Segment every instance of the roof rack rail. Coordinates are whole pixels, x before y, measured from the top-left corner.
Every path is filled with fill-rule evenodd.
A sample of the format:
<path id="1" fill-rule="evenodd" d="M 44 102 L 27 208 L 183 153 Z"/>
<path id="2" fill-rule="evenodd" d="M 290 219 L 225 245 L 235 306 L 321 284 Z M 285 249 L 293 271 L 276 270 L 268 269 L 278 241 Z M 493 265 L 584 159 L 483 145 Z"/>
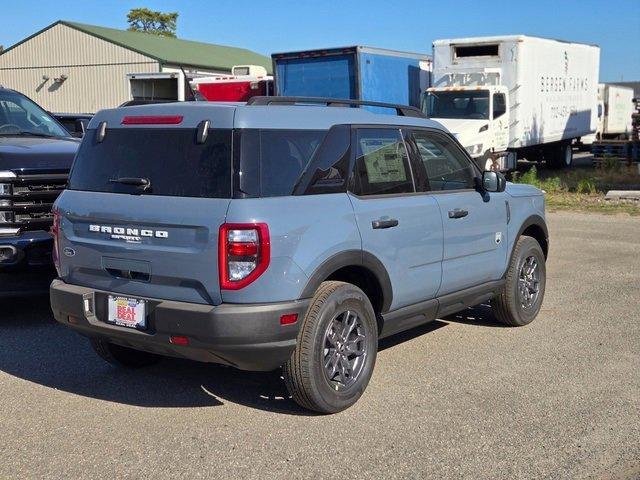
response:
<path id="1" fill-rule="evenodd" d="M 321 104 L 331 107 L 350 107 L 371 106 L 387 108 L 395 110 L 398 116 L 402 116 L 420 118 L 426 118 L 426 115 L 419 109 L 412 106 L 370 101 L 316 97 L 274 96 L 256 96 L 251 98 L 247 101 L 247 105 L 261 106 L 278 105 L 317 104 Z"/>

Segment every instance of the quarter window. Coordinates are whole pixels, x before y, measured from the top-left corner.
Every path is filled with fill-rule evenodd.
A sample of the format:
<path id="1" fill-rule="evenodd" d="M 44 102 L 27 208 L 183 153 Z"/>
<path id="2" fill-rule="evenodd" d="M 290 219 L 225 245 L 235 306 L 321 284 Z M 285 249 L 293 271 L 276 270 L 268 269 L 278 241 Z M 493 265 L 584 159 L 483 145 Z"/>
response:
<path id="1" fill-rule="evenodd" d="M 475 171 L 471 163 L 452 140 L 443 135 L 424 131 L 414 131 L 413 134 L 419 157 L 425 172 L 428 182 L 428 188 L 433 191 L 469 189 L 474 187 Z"/>
<path id="2" fill-rule="evenodd" d="M 408 161 L 408 157 L 400 131 L 395 129 L 359 129 L 356 133 L 355 150 L 356 148 L 355 181 L 354 189 L 356 194 L 363 195 L 410 193 L 415 191 Z"/>

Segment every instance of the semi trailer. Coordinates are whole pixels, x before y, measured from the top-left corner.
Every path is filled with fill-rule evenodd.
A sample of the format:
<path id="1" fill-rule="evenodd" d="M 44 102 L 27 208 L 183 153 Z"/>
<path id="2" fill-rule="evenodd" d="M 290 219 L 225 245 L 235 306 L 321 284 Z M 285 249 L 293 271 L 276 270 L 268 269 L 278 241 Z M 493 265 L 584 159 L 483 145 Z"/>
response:
<path id="1" fill-rule="evenodd" d="M 572 162 L 572 141 L 595 132 L 597 125 L 597 93 L 600 51 L 598 46 L 519 35 L 438 40 L 433 43 L 434 60 L 433 85 L 427 89 L 423 98 L 422 107 L 428 117 L 438 121 L 453 133 L 482 169 L 509 170 L 516 167 L 517 159 L 522 157 L 539 162 L 545 161 L 551 168 L 568 168 Z"/>

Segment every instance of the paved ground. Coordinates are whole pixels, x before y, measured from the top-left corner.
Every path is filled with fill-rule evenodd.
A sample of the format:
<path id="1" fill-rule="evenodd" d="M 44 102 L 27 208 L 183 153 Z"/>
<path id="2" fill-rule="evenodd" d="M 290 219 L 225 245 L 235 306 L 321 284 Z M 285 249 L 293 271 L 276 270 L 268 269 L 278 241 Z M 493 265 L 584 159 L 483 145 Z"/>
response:
<path id="1" fill-rule="evenodd" d="M 385 341 L 371 384 L 361 401 L 348 411 L 332 416 L 309 416 L 287 399 L 277 374 L 247 374 L 224 368 L 174 360 L 136 372 L 122 372 L 100 362 L 81 337 L 52 322 L 45 300 L 0 301 L 0 478 L 157 478 L 174 477 L 197 478 L 487 478 L 640 479 L 640 218 L 558 213 L 549 216 L 552 239 L 547 296 L 540 317 L 529 327 L 514 329 L 498 327 L 486 306 Z"/>

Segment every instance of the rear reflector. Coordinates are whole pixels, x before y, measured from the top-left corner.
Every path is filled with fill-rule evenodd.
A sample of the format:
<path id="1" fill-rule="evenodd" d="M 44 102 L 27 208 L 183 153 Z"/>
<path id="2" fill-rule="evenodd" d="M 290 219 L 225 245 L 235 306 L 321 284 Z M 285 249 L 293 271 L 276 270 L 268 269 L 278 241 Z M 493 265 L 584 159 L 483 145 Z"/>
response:
<path id="1" fill-rule="evenodd" d="M 171 344 L 183 346 L 187 346 L 189 343 L 189 341 L 188 337 L 184 336 L 170 336 L 169 340 Z"/>
<path id="2" fill-rule="evenodd" d="M 298 318 L 298 314 L 285 314 L 280 317 L 280 321 L 281 325 L 288 325 L 296 323 Z"/>
<path id="3" fill-rule="evenodd" d="M 184 117 L 180 115 L 159 115 L 157 116 L 127 116 L 123 117 L 121 124 L 126 125 L 173 125 L 182 123 Z"/>

